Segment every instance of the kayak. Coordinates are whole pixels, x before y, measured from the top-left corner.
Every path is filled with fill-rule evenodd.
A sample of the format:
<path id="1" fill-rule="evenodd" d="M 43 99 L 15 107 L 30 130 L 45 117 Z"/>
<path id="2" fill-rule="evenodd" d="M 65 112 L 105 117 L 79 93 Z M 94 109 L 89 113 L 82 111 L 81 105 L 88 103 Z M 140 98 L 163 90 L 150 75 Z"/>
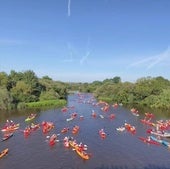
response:
<path id="1" fill-rule="evenodd" d="M 70 146 L 68 139 L 67 141 L 64 141 L 63 143 L 64 147 L 69 148 Z"/>
<path id="2" fill-rule="evenodd" d="M 153 144 L 155 145 L 159 145 L 161 144 L 157 142 L 151 139 L 150 139 L 143 137 L 138 137 L 139 139 L 145 143 Z"/>
<path id="3" fill-rule="evenodd" d="M 115 114 L 111 113 L 113 114 L 110 114 L 109 118 L 112 119 L 116 118 L 115 117 Z"/>
<path id="4" fill-rule="evenodd" d="M 87 160 L 90 158 L 89 154 L 84 151 L 80 151 L 79 148 L 76 148 L 76 151 L 79 156 L 84 159 Z"/>
<path id="5" fill-rule="evenodd" d="M 86 160 L 88 160 L 90 158 L 89 154 L 88 154 L 84 151 L 79 149 L 78 144 L 77 143 L 73 141 L 69 141 L 70 146 L 75 149 L 78 155 L 82 158 Z"/>
<path id="6" fill-rule="evenodd" d="M 170 138 L 170 133 L 169 132 L 165 132 L 163 133 L 160 131 L 150 131 L 151 134 L 162 137 Z"/>
<path id="7" fill-rule="evenodd" d="M 67 133 L 69 130 L 69 128 L 63 128 L 61 131 L 61 133 Z"/>
<path id="8" fill-rule="evenodd" d="M 99 114 L 100 118 L 102 118 L 103 120 L 104 116 L 100 114 L 100 116 Z"/>
<path id="9" fill-rule="evenodd" d="M 74 126 L 72 130 L 73 135 L 74 134 L 77 134 L 79 132 L 80 128 L 79 126 Z"/>
<path id="10" fill-rule="evenodd" d="M 44 134 L 49 132 L 54 128 L 54 124 L 51 122 L 42 122 L 42 130 Z"/>
<path id="11" fill-rule="evenodd" d="M 26 122 L 29 121 L 33 120 L 36 116 L 36 114 L 32 114 L 25 119 Z"/>
<path id="12" fill-rule="evenodd" d="M 136 130 L 135 126 L 132 125 L 128 123 L 125 123 L 124 126 L 127 131 L 133 134 L 137 133 L 136 132 Z"/>
<path id="13" fill-rule="evenodd" d="M 103 139 L 107 138 L 106 137 L 106 134 L 103 129 L 100 129 L 99 132 L 100 137 Z"/>
<path id="14" fill-rule="evenodd" d="M 31 128 L 27 127 L 29 128 L 25 128 L 23 131 L 24 136 L 26 137 L 30 135 L 31 133 Z"/>
<path id="15" fill-rule="evenodd" d="M 78 142 L 77 144 L 76 140 L 69 140 L 69 143 L 72 148 L 76 149 L 77 146 L 78 148 Z"/>
<path id="16" fill-rule="evenodd" d="M 159 139 L 153 136 L 150 136 L 151 139 L 165 146 L 169 147 L 170 143 L 165 140 Z"/>
<path id="17" fill-rule="evenodd" d="M 19 123 L 11 126 L 9 126 L 0 130 L 3 132 L 13 132 L 17 130 L 18 129 L 19 129 L 20 124 Z"/>
<path id="18" fill-rule="evenodd" d="M 57 137 L 57 136 L 58 135 L 54 134 L 50 137 L 49 144 L 51 146 L 55 145 Z"/>
<path id="19" fill-rule="evenodd" d="M 65 120 L 68 121 L 66 122 L 71 121 L 75 118 L 72 117 Z"/>
<path id="20" fill-rule="evenodd" d="M 34 131 L 38 129 L 39 127 L 40 129 L 40 124 L 36 124 L 32 123 L 31 126 L 30 126 L 32 131 Z"/>
<path id="21" fill-rule="evenodd" d="M 142 119 L 140 120 L 141 122 L 142 123 L 149 126 L 155 126 L 155 123 L 151 122 L 150 120 Z"/>
<path id="22" fill-rule="evenodd" d="M 2 141 L 4 141 L 12 137 L 13 135 L 13 133 L 8 133 L 10 134 L 4 135 L 4 138 L 3 136 Z"/>
<path id="23" fill-rule="evenodd" d="M 0 152 L 0 158 L 1 158 L 7 154 L 8 152 L 8 148 L 4 149 L 4 150 Z"/>
<path id="24" fill-rule="evenodd" d="M 116 130 L 121 132 L 125 131 L 125 127 L 121 126 L 123 127 L 120 127 L 116 128 Z"/>

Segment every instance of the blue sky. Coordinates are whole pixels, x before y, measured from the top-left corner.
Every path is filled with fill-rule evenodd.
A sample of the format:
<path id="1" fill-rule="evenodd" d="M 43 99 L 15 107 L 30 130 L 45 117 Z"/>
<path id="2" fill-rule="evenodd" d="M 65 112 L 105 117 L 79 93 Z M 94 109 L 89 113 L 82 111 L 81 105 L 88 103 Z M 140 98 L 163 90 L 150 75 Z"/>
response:
<path id="1" fill-rule="evenodd" d="M 138 78 L 150 76 L 152 77 L 161 76 L 170 80 L 170 20 L 170 0 L 27 0 L 2 0 L 0 3 L 0 72 L 4 71 L 9 74 L 11 70 L 19 71 L 32 70 L 40 77 L 47 75 L 55 80 L 59 80 L 65 82 L 92 82 L 96 80 L 103 80 L 107 78 L 112 78 L 119 75 L 123 81 L 130 81 L 135 82 Z"/>

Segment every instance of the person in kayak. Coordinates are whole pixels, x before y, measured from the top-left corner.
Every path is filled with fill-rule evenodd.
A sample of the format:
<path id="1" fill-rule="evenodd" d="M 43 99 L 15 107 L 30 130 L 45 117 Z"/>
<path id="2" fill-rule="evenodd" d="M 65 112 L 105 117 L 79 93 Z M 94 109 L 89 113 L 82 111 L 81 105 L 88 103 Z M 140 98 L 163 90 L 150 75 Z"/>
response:
<path id="1" fill-rule="evenodd" d="M 149 135 L 147 139 L 149 142 L 151 139 Z"/>

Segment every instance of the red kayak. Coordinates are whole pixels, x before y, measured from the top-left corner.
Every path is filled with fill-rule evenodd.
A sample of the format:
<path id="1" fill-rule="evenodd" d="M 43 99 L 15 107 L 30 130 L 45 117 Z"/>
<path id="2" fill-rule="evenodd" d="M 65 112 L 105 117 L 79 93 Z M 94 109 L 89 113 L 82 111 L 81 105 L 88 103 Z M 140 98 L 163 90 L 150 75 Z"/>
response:
<path id="1" fill-rule="evenodd" d="M 5 134 L 3 138 L 2 137 L 2 141 L 3 141 L 7 140 L 13 136 L 13 133 L 8 133 L 10 134 Z"/>
<path id="2" fill-rule="evenodd" d="M 138 137 L 139 139 L 145 143 L 153 144 L 155 145 L 159 145 L 161 144 L 157 142 L 148 138 L 142 137 Z"/>

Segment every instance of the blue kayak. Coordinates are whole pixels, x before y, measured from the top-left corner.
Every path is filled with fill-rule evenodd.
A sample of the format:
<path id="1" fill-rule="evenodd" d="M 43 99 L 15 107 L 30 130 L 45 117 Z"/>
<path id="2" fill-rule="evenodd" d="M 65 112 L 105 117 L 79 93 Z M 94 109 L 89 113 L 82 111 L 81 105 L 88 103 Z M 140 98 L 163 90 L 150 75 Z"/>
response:
<path id="1" fill-rule="evenodd" d="M 170 143 L 165 140 L 159 139 L 153 136 L 150 136 L 151 139 L 165 146 L 169 147 Z"/>

